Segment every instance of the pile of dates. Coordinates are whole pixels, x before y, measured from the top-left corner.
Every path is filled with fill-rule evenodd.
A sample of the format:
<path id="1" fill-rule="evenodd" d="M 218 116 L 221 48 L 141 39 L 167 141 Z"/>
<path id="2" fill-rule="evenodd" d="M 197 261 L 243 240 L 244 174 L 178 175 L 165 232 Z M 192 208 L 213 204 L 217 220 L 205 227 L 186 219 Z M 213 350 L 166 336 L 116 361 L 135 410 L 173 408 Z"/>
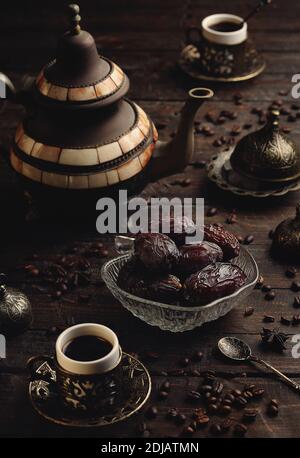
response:
<path id="1" fill-rule="evenodd" d="M 215 300 L 231 294 L 245 284 L 246 277 L 243 271 L 236 265 L 230 261 L 239 255 L 240 245 L 236 237 L 218 224 L 204 226 L 203 242 L 184 245 L 185 237 L 184 230 L 182 234 L 175 233 L 172 229 L 174 225 L 171 220 L 169 235 L 158 233 L 146 233 L 138 234 L 135 240 L 135 253 L 128 263 L 124 265 L 119 274 L 118 283 L 121 288 L 130 293 L 143 298 L 165 303 L 187 306 L 205 305 Z M 189 231 L 194 222 L 184 219 L 182 227 L 189 226 Z"/>

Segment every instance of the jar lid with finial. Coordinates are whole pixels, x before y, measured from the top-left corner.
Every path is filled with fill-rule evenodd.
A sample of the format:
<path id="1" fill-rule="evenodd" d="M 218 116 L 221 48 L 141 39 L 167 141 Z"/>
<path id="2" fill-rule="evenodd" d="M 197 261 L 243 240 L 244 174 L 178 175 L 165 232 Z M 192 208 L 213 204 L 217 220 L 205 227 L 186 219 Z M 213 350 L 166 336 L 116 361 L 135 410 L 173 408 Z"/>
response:
<path id="1" fill-rule="evenodd" d="M 30 325 L 33 319 L 31 307 L 29 300 L 25 294 L 13 288 L 6 286 L 6 274 L 0 274 L 0 333 L 7 337 L 19 334 L 25 331 Z"/>
<path id="2" fill-rule="evenodd" d="M 296 214 L 294 218 L 290 218 L 286 219 L 279 224 L 276 228 L 273 235 L 272 240 L 272 250 L 273 254 L 279 257 L 287 259 L 290 261 L 295 260 L 299 262 L 300 258 L 300 203 L 297 204 L 296 210 Z"/>
<path id="3" fill-rule="evenodd" d="M 59 39 L 55 58 L 44 67 L 36 79 L 36 91 L 40 102 L 50 106 L 58 104 L 62 107 L 77 107 L 106 106 L 115 102 L 123 97 L 129 91 L 129 80 L 120 67 L 111 61 L 99 55 L 95 41 L 91 34 L 81 29 L 81 19 L 79 6 L 75 4 L 68 4 L 69 30 Z"/>
<path id="4" fill-rule="evenodd" d="M 229 160 L 234 171 L 245 177 L 263 182 L 274 183 L 273 184 L 296 180 L 300 177 L 300 151 L 293 141 L 292 141 L 280 131 L 279 124 L 280 112 L 274 109 L 270 114 L 269 119 L 265 126 L 261 129 L 247 135 L 240 140 L 236 146 Z"/>

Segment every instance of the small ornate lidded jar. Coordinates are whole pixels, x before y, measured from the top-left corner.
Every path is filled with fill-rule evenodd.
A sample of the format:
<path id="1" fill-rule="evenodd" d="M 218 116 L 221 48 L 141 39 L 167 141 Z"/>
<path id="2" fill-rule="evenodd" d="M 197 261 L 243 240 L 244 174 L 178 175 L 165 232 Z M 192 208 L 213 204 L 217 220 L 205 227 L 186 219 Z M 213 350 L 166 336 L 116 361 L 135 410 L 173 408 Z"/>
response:
<path id="1" fill-rule="evenodd" d="M 44 67 L 32 86 L 32 100 L 29 106 L 27 115 L 17 130 L 10 155 L 11 165 L 22 179 L 29 192 L 37 191 L 35 197 L 41 193 L 41 200 L 47 205 L 45 198 L 48 192 L 50 205 L 57 205 L 63 201 L 63 197 L 73 192 L 69 203 L 79 206 L 78 199 L 85 193 L 96 192 L 97 199 L 101 190 L 106 193 L 119 187 L 129 190 L 131 185 L 136 186 L 135 179 L 141 176 L 151 158 L 157 137 L 157 133 L 153 123 L 138 105 L 124 97 L 129 88 L 129 80 L 122 70 L 114 63 L 98 54 L 94 39 L 88 32 L 81 30 L 80 23 L 79 6 L 71 4 L 69 8 L 70 22 L 70 30 L 61 37 L 58 43 L 56 58 Z M 95 199 L 90 199 L 91 205 L 95 208 Z"/>
<path id="2" fill-rule="evenodd" d="M 300 262 L 300 202 L 296 208 L 296 216 L 293 218 L 289 218 L 281 222 L 276 228 L 273 237 L 272 248 L 273 254 L 279 257 L 284 258 L 290 261 L 293 260 Z"/>
<path id="3" fill-rule="evenodd" d="M 270 118 L 266 125 L 260 130 L 249 134 L 242 138 L 236 146 L 230 158 L 231 165 L 234 171 L 243 176 L 257 181 L 275 185 L 299 179 L 300 175 L 300 152 L 296 145 L 281 132 L 279 128 L 279 111 L 272 111 Z"/>

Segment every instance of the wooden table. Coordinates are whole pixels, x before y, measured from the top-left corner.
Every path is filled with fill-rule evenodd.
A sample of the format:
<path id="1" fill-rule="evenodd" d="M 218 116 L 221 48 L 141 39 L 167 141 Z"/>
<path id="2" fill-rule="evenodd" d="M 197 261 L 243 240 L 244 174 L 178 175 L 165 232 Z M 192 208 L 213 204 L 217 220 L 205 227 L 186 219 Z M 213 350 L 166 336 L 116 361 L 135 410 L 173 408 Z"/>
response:
<path id="1" fill-rule="evenodd" d="M 186 187 L 172 185 L 175 176 L 148 185 L 142 195 L 158 196 L 205 197 L 206 207 L 218 207 L 218 214 L 206 220 L 224 223 L 231 231 L 244 236 L 252 233 L 255 238 L 249 249 L 254 256 L 265 279 L 274 289 L 277 298 L 267 303 L 261 290 L 254 290 L 248 299 L 224 318 L 191 332 L 180 334 L 167 333 L 147 325 L 127 312 L 103 286 L 85 288 L 91 298 L 88 304 L 79 303 L 77 291 L 66 296 L 72 301 L 57 300 L 32 290 L 34 281 L 15 267 L 27 262 L 28 256 L 37 253 L 45 259 L 62 252 L 74 241 L 88 242 L 99 239 L 92 224 L 69 227 L 34 221 L 24 222 L 21 210 L 21 192 L 12 174 L 3 161 L 1 165 L 1 270 L 10 274 L 10 283 L 27 292 L 32 302 L 35 320 L 28 332 L 8 342 L 7 357 L 0 365 L 0 436 L 90 436 L 136 437 L 136 425 L 143 419 L 143 415 L 107 430 L 78 431 L 56 427 L 40 418 L 32 411 L 28 398 L 28 374 L 25 367 L 26 361 L 31 355 L 52 352 L 56 335 L 48 330 L 54 326 L 61 330 L 73 323 L 95 321 L 111 326 L 119 335 L 122 346 L 126 351 L 138 353 L 141 359 L 147 349 L 160 354 L 156 362 L 147 363 L 153 377 L 153 402 L 159 407 L 157 420 L 147 422 L 152 437 L 179 436 L 183 426 L 175 426 L 164 418 L 168 409 L 175 406 L 190 417 L 193 407 L 185 400 L 187 392 L 199 385 L 199 377 L 192 374 L 191 369 L 205 370 L 212 369 L 230 385 L 238 387 L 247 382 L 255 383 L 265 389 L 265 398 L 259 405 L 260 412 L 256 422 L 249 428 L 248 437 L 296 437 L 300 435 L 300 397 L 269 374 L 249 365 L 234 365 L 218 358 L 214 350 L 218 338 L 227 335 L 239 336 L 249 343 L 257 354 L 264 357 L 294 379 L 300 381 L 299 361 L 292 358 L 290 348 L 282 354 L 264 351 L 260 344 L 260 331 L 263 326 L 262 319 L 265 313 L 274 315 L 275 325 L 292 335 L 299 332 L 300 328 L 283 326 L 279 322 L 282 315 L 290 317 L 298 312 L 293 308 L 294 293 L 290 290 L 291 280 L 285 277 L 286 265 L 273 261 L 269 254 L 270 242 L 268 231 L 284 218 L 293 215 L 298 193 L 267 200 L 241 199 L 220 191 L 206 181 L 204 170 L 189 165 L 181 176 L 191 177 L 191 184 Z M 128 74 L 131 80 L 130 97 L 137 101 L 152 117 L 158 126 L 160 137 L 167 140 L 175 130 L 179 112 L 187 91 L 196 84 L 180 73 L 175 63 L 184 41 L 184 31 L 187 25 L 198 24 L 203 16 L 220 10 L 245 15 L 253 4 L 250 0 L 246 2 L 217 0 L 133 0 L 126 2 L 114 0 L 99 2 L 88 0 L 82 6 L 82 23 L 93 34 L 103 54 L 117 62 Z M 274 99 L 283 98 L 291 101 L 290 96 L 280 97 L 278 91 L 291 89 L 291 76 L 300 70 L 299 3 L 288 0 L 277 0 L 274 5 L 253 19 L 250 28 L 260 50 L 264 52 L 268 65 L 263 75 L 254 81 L 237 85 L 215 86 L 216 97 L 199 111 L 198 118 L 200 122 L 208 110 L 215 112 L 225 109 L 238 111 L 238 119 L 213 128 L 216 133 L 215 137 L 196 136 L 196 159 L 207 159 L 219 149 L 211 145 L 216 137 L 229 134 L 233 125 L 251 122 L 255 128 L 257 117 L 249 113 L 253 107 L 267 108 Z M 25 71 L 35 74 L 53 55 L 57 37 L 67 28 L 59 1 L 51 2 L 51 7 L 36 1 L 17 2 L 12 0 L 1 7 L 0 47 L 0 68 L 17 81 Z M 179 368 L 182 357 L 192 355 L 196 349 L 204 353 L 201 363 L 193 363 L 186 369 L 187 375 L 168 376 L 172 385 L 170 396 L 166 401 L 157 401 L 157 387 L 166 377 L 158 374 Z M 1 115 L 0 136 L 3 153 L 7 148 L 17 123 L 23 114 L 22 107 L 9 104 Z M 280 415 L 273 419 L 266 416 L 266 405 L 269 398 L 277 398 L 280 403 Z M 227 225 L 226 220 L 233 208 L 237 210 L 238 220 L 234 225 Z M 233 95 L 238 91 L 243 93 L 243 105 L 234 106 Z M 299 122 L 288 125 L 293 129 L 293 138 L 300 142 Z M 115 256 L 111 238 L 103 242 L 109 247 L 109 256 Z M 246 306 L 254 306 L 253 316 L 243 317 Z M 196 433 L 195 437 L 210 436 L 207 429 Z"/>

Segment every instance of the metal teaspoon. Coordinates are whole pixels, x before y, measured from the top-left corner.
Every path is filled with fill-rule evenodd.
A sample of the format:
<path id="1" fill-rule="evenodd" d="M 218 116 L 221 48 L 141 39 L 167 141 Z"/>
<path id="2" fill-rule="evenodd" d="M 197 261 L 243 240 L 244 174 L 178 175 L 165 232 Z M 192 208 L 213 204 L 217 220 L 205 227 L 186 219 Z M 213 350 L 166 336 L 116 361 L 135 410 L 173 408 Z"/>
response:
<path id="1" fill-rule="evenodd" d="M 269 369 L 275 373 L 280 379 L 293 388 L 298 391 L 300 390 L 300 385 L 286 376 L 267 362 L 253 355 L 250 346 L 246 343 L 241 340 L 234 337 L 224 337 L 218 341 L 218 347 L 221 353 L 230 359 L 237 361 L 246 361 L 258 363 Z"/>

